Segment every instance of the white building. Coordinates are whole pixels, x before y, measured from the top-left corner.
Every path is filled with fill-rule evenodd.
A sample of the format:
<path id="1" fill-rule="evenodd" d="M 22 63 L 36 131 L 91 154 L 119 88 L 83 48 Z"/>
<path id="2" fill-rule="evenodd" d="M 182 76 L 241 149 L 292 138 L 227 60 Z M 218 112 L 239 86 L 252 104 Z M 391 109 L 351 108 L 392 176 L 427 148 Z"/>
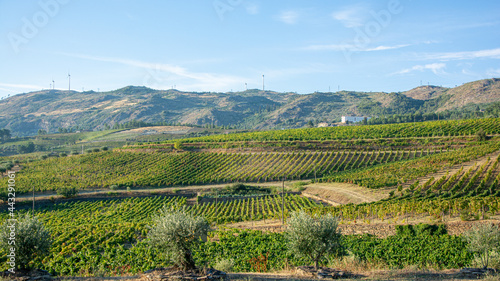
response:
<path id="1" fill-rule="evenodd" d="M 329 123 L 325 122 L 320 122 L 322 123 L 318 123 L 317 126 L 318 127 L 328 127 L 331 125 Z"/>
<path id="2" fill-rule="evenodd" d="M 350 123 L 355 123 L 363 121 L 366 118 L 368 120 L 372 117 L 368 117 L 350 116 L 342 116 L 341 118 L 341 122 L 343 123 L 352 122 Z"/>

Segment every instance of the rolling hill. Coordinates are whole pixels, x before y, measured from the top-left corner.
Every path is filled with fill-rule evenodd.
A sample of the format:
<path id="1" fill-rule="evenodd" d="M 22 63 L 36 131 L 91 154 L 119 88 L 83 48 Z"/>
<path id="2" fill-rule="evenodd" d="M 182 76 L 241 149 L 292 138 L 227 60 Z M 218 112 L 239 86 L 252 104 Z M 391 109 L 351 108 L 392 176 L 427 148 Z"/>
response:
<path id="1" fill-rule="evenodd" d="M 267 129 L 272 128 L 292 128 L 303 127 L 310 121 L 323 121 L 332 122 L 339 121 L 342 115 L 359 115 L 374 116 L 398 114 L 437 112 L 478 104 L 483 106 L 489 103 L 500 101 L 500 79 L 487 79 L 472 82 L 453 88 L 447 88 L 432 86 L 423 86 L 404 92 L 395 93 L 342 91 L 331 93 L 318 92 L 302 95 L 294 93 L 280 93 L 271 91 L 249 90 L 242 92 L 217 93 L 213 92 L 184 92 L 176 90 L 155 90 L 144 87 L 129 86 L 109 92 L 48 90 L 19 94 L 0 101 L 0 128 L 10 129 L 14 135 L 34 135 L 40 129 L 55 133 L 59 128 L 97 130 L 134 120 L 141 120 L 149 123 L 182 124 L 229 126 L 241 128 Z"/>

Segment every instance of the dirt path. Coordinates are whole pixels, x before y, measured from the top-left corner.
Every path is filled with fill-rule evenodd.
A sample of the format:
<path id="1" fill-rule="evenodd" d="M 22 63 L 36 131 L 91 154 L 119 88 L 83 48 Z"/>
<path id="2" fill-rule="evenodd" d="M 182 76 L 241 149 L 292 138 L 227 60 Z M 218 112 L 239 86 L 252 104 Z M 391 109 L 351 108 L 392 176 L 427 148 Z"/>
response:
<path id="1" fill-rule="evenodd" d="M 343 183 L 317 183 L 307 185 L 305 189 L 302 193 L 304 196 L 323 201 L 332 205 L 336 205 L 352 203 L 356 204 L 368 202 L 373 202 L 388 197 L 388 191 L 385 189 L 370 189 L 353 184 Z"/>
<path id="2" fill-rule="evenodd" d="M 155 188 L 149 188 L 133 189 L 129 192 L 125 190 L 96 189 L 92 190 L 80 190 L 78 196 L 74 198 L 81 198 L 101 196 L 105 196 L 111 193 L 117 197 L 124 196 L 128 197 L 141 196 L 152 194 L 167 194 L 187 192 L 194 192 L 212 189 L 214 188 L 219 189 L 232 184 L 230 183 L 226 183 L 222 184 L 196 185 L 190 186 Z M 63 198 L 54 191 L 48 191 L 50 192 L 35 193 L 35 200 L 48 200 L 52 198 L 58 199 Z M 248 185 L 263 187 L 269 187 L 274 186 L 281 187 L 283 182 L 266 182 L 264 183 L 248 183 Z M 30 192 L 22 195 L 17 195 L 16 200 L 19 201 L 27 201 L 32 200 L 33 196 Z M 294 183 L 298 181 L 289 181 L 285 183 L 285 188 L 292 188 Z"/>
<path id="3" fill-rule="evenodd" d="M 356 265 L 350 265 L 345 268 L 356 276 L 354 277 L 341 280 L 398 280 L 396 281 L 410 280 L 478 280 L 478 277 L 468 277 L 461 274 L 459 269 L 450 269 L 437 271 L 433 270 L 418 270 L 413 268 L 407 269 L 366 269 L 350 268 Z M 298 275 L 291 269 L 281 272 L 272 272 L 262 273 L 252 272 L 228 273 L 228 280 L 255 281 L 293 280 L 319 280 L 316 278 L 309 278 Z M 62 280 L 95 281 L 128 280 L 139 281 L 149 280 L 145 276 L 139 275 L 134 276 L 100 277 L 59 277 L 53 280 L 64 281 Z"/>

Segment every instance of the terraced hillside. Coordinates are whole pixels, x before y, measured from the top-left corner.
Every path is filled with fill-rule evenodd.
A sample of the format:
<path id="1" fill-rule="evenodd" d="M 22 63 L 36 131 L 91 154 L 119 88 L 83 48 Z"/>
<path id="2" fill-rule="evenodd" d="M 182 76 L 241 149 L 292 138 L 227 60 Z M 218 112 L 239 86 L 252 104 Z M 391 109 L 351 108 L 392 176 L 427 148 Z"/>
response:
<path id="1" fill-rule="evenodd" d="M 18 193 L 31 191 L 34 186 L 37 191 L 52 191 L 69 186 L 81 189 L 105 188 L 110 193 L 102 193 L 100 198 L 83 196 L 69 200 L 52 198 L 38 203 L 35 213 L 53 234 L 54 242 L 49 256 L 36 258 L 32 265 L 63 275 L 133 274 L 153 268 L 168 266 L 169 262 L 159 251 L 148 247 L 145 240 L 152 217 L 163 207 L 184 208 L 189 212 L 205 217 L 217 231 L 209 242 L 200 242 L 195 252 L 196 261 L 212 266 L 222 252 L 235 259 L 235 268 L 244 271 L 257 271 L 250 261 L 261 256 L 268 257 L 268 269 L 277 270 L 300 263 L 302 259 L 286 252 L 283 234 L 225 230 L 224 225 L 238 223 L 252 224 L 286 219 L 292 211 L 304 210 L 312 214 L 331 214 L 338 217 L 343 226 L 397 225 L 423 221 L 437 223 L 453 220 L 480 220 L 499 217 L 500 211 L 500 136 L 499 119 L 462 120 L 412 124 L 364 126 L 265 132 L 205 137 L 124 147 L 116 150 L 21 162 L 14 166 Z M 395 235 L 383 237 L 345 235 L 345 246 L 361 260 L 383 262 L 395 267 L 432 265 L 441 268 L 453 268 L 471 265 L 473 257 L 467 250 L 467 244 L 460 237 L 448 234 L 411 236 Z M 342 185 L 348 194 L 349 186 L 356 185 L 357 195 L 370 189 L 377 191 L 377 197 L 348 204 L 328 204 L 305 197 L 298 192 L 283 194 L 275 188 L 272 194 L 243 195 L 233 198 L 217 196 L 202 201 L 204 189 L 189 190 L 189 185 L 242 182 L 255 183 L 280 181 L 284 178 L 288 181 L 300 181 L 295 190 L 314 182 L 313 187 Z M 134 189 L 163 188 L 163 195 L 143 193 L 141 197 L 115 198 L 115 188 Z M 18 204 L 16 211 L 19 216 L 30 211 L 31 201 Z M 403 252 L 412 256 L 380 254 L 393 251 L 394 245 Z M 0 251 L 0 263 L 6 267 L 7 253 Z M 0 220 L 5 221 L 9 217 L 3 212 Z M 5 173 L 1 184 L 7 184 Z M 278 223 L 278 232 L 285 227 Z M 290 188 L 297 183 L 286 183 Z M 421 242 L 434 248 L 423 247 Z M 321 194 L 308 194 L 312 198 Z"/>

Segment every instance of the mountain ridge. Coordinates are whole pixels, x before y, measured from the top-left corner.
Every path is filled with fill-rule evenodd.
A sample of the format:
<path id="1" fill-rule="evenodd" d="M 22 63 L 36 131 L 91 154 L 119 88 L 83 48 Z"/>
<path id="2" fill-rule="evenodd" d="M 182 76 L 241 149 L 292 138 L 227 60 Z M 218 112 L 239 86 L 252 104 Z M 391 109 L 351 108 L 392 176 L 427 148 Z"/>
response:
<path id="1" fill-rule="evenodd" d="M 353 91 L 317 92 L 309 94 L 284 93 L 253 89 L 241 92 L 185 92 L 173 89 L 165 90 L 156 90 L 141 86 L 128 86 L 108 92 L 53 90 L 44 90 L 16 95 L 0 101 L 0 128 L 6 128 L 18 135 L 34 135 L 40 129 L 53 133 L 59 128 L 86 129 L 95 130 L 134 120 L 138 120 L 151 123 L 186 124 L 202 125 L 207 124 L 257 129 L 286 128 L 304 127 L 309 121 L 321 121 L 332 122 L 339 121 L 342 115 L 376 116 L 398 114 L 439 112 L 471 105 L 482 105 L 500 101 L 500 79 L 493 78 L 470 82 L 454 88 L 447 88 L 435 86 L 422 86 L 403 92 L 357 92 Z"/>

